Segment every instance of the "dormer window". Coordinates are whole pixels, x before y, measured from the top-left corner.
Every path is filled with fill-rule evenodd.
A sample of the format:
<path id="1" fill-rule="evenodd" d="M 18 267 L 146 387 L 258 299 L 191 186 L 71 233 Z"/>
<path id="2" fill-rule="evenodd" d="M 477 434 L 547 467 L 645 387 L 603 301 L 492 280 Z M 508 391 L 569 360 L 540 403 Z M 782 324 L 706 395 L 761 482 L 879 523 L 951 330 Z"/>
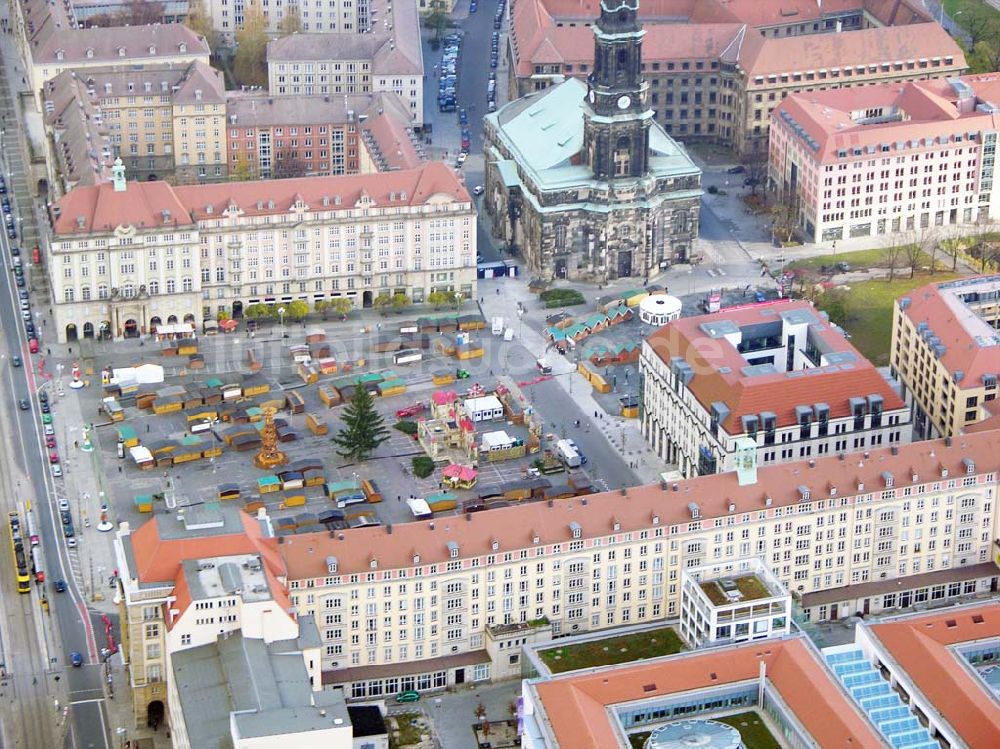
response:
<path id="1" fill-rule="evenodd" d="M 119 47 L 118 50 L 118 56 L 122 58 L 126 57 L 126 49 L 123 47 Z"/>
<path id="2" fill-rule="evenodd" d="M 373 569 L 377 569 L 378 563 L 376 558 L 372 557 L 370 561 L 370 568 Z"/>
<path id="3" fill-rule="evenodd" d="M 811 496 L 810 489 L 804 485 L 799 485 L 798 489 L 800 496 L 800 501 L 809 501 Z"/>
<path id="4" fill-rule="evenodd" d="M 491 547 L 492 551 L 498 551 L 499 547 L 499 542 L 495 539 L 493 539 L 491 543 Z"/>
<path id="5" fill-rule="evenodd" d="M 975 462 L 968 458 L 964 458 L 963 461 L 966 470 L 966 474 L 970 474 L 970 475 L 975 473 Z"/>
<path id="6" fill-rule="evenodd" d="M 616 518 L 613 523 L 613 531 L 618 532 L 620 531 L 621 527 L 620 520 L 619 522 Z"/>
<path id="7" fill-rule="evenodd" d="M 186 43 L 180 43 L 179 46 L 179 52 L 184 53 L 188 52 L 187 51 L 187 47 Z"/>
<path id="8" fill-rule="evenodd" d="M 651 519 L 652 525 L 659 525 L 660 521 L 660 516 L 656 514 L 654 514 Z"/>
<path id="9" fill-rule="evenodd" d="M 149 54 L 151 55 L 155 55 L 156 53 L 156 49 L 155 45 L 150 45 L 149 48 Z"/>
<path id="10" fill-rule="evenodd" d="M 569 524 L 570 529 L 572 538 L 577 539 L 581 538 L 582 534 L 582 528 L 578 523 L 574 521 Z"/>
<path id="11" fill-rule="evenodd" d="M 338 561 L 336 557 L 331 555 L 327 557 L 327 565 L 328 573 L 332 574 L 336 574 L 338 569 Z"/>
<path id="12" fill-rule="evenodd" d="M 450 559 L 458 559 L 459 555 L 459 546 L 455 541 L 450 541 L 447 545 Z"/>
<path id="13" fill-rule="evenodd" d="M 85 54 L 86 58 L 90 59 L 94 57 L 94 52 L 93 48 L 87 48 L 85 52 Z"/>
<path id="14" fill-rule="evenodd" d="M 420 564 L 420 560 L 421 560 L 420 554 L 416 553 L 414 553 L 412 558 L 413 562 L 413 565 L 416 566 Z"/>
<path id="15" fill-rule="evenodd" d="M 892 488 L 894 485 L 894 478 L 892 474 L 888 472 L 883 472 L 882 477 L 886 488 Z"/>
<path id="16" fill-rule="evenodd" d="M 63 50 L 57 50 L 55 54 L 57 60 L 64 60 L 65 58 L 65 54 Z"/>
<path id="17" fill-rule="evenodd" d="M 537 533 L 532 533 L 531 539 L 533 545 L 538 545 L 540 542 L 540 538 Z"/>

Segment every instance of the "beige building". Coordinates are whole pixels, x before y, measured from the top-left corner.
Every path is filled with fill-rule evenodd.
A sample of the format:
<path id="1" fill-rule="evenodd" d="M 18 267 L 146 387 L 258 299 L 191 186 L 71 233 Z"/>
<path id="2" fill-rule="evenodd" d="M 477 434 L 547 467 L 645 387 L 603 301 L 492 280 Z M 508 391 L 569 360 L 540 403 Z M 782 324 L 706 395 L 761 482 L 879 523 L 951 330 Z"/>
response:
<path id="1" fill-rule="evenodd" d="M 452 169 L 439 162 L 429 162 L 417 168 L 376 174 L 182 186 L 175 187 L 163 182 L 126 182 L 124 167 L 116 166 L 111 184 L 78 187 L 51 206 L 49 270 L 59 340 L 105 336 L 139 337 L 160 325 L 180 322 L 199 323 L 224 311 L 238 320 L 249 303 L 287 303 L 301 298 L 311 306 L 317 301 L 345 296 L 358 307 L 370 307 L 378 295 L 403 293 L 419 304 L 434 290 L 455 290 L 468 299 L 476 294 L 476 214 L 471 197 Z"/>
<path id="2" fill-rule="evenodd" d="M 413 125 L 420 126 L 423 122 L 423 80 L 424 70 L 419 18 L 414 3 L 385 4 L 377 15 L 381 20 L 370 33 L 303 33 L 284 37 L 269 43 L 267 52 L 268 88 L 272 96 L 337 96 L 378 92 L 395 92 L 408 107 Z"/>
<path id="3" fill-rule="evenodd" d="M 262 4 L 262 11 L 267 24 L 266 28 L 269 34 L 280 34 L 282 21 L 291 13 L 298 13 L 303 33 L 365 33 L 370 31 L 372 19 L 378 16 L 377 10 L 373 13 L 372 0 L 274 0 Z M 251 0 L 204 0 L 206 11 L 213 21 L 214 28 L 230 40 L 243 25 L 246 10 Z"/>
<path id="4" fill-rule="evenodd" d="M 135 180 L 166 179 L 179 183 L 223 180 L 227 174 L 225 126 L 225 92 L 221 73 L 201 62 L 178 65 L 159 65 L 142 68 L 127 66 L 64 71 L 44 85 L 42 97 L 48 135 L 50 182 L 59 195 L 76 186 L 98 184 L 110 179 L 110 165 L 119 156 Z"/>
<path id="5" fill-rule="evenodd" d="M 905 398 L 912 407 L 915 432 L 920 437 L 960 435 L 977 423 L 996 415 L 997 383 L 1000 367 L 1000 276 L 975 277 L 925 286 L 897 299 L 894 305 L 890 368 L 903 385 Z"/>
<path id="6" fill-rule="evenodd" d="M 916 0 L 831 0 L 779 4 L 757 0 L 653 0 L 640 4 L 639 14 L 645 28 L 642 71 L 649 82 L 649 102 L 665 131 L 677 140 L 711 142 L 734 147 L 739 154 L 766 153 L 770 113 L 787 94 L 958 75 L 966 69 L 965 57 L 957 44 Z M 510 99 L 545 88 L 567 76 L 585 78 L 593 72 L 593 40 L 588 28 L 597 12 L 591 6 L 570 0 L 526 0 L 512 5 L 508 58 Z"/>
<path id="7" fill-rule="evenodd" d="M 42 111 L 43 89 L 45 83 L 66 70 L 77 70 L 122 65 L 137 67 L 168 64 L 182 66 L 194 62 L 209 64 L 210 49 L 205 39 L 181 24 L 157 24 L 141 26 L 102 28 L 80 28 L 73 17 L 71 3 L 50 3 L 45 0 L 27 0 L 12 4 L 15 9 L 14 28 L 38 109 Z"/>

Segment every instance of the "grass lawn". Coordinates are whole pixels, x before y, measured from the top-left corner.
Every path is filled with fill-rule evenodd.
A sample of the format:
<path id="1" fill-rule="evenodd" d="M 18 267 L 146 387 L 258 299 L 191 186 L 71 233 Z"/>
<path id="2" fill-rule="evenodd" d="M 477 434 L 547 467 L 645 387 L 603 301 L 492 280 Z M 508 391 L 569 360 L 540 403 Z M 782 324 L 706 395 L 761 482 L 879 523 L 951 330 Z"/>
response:
<path id="1" fill-rule="evenodd" d="M 754 575 L 744 575 L 734 580 L 739 591 L 742 595 L 742 601 L 748 601 L 768 597 L 770 593 L 762 582 Z M 701 588 L 713 604 L 720 606 L 733 602 L 728 601 L 725 594 L 716 580 L 701 583 Z"/>
<path id="2" fill-rule="evenodd" d="M 876 366 L 888 366 L 891 341 L 893 301 L 918 287 L 931 282 L 940 282 L 957 278 L 957 274 L 942 272 L 934 274 L 915 274 L 912 279 L 908 278 L 908 271 L 903 271 L 903 278 L 895 278 L 891 283 L 883 279 L 853 283 L 842 288 L 847 292 L 843 296 L 846 314 L 843 326 L 850 334 L 852 344 Z M 824 295 L 817 300 L 817 306 L 822 310 L 828 297 Z"/>
<path id="3" fill-rule="evenodd" d="M 839 262 L 848 262 L 853 270 L 858 270 L 866 268 L 877 267 L 882 264 L 882 256 L 884 251 L 881 247 L 857 251 L 844 252 L 799 260 L 786 264 L 786 270 L 804 270 L 818 272 L 821 266 L 832 266 Z"/>
<path id="4" fill-rule="evenodd" d="M 717 719 L 720 722 L 733 726 L 740 732 L 746 749 L 781 749 L 781 745 L 773 736 L 760 717 L 756 712 L 751 711 L 744 713 Z"/>
<path id="5" fill-rule="evenodd" d="M 775 739 L 760 717 L 755 711 L 748 712 L 722 718 L 708 718 L 713 720 L 733 726 L 739 731 L 746 749 L 781 749 L 781 744 Z M 642 749 L 651 733 L 650 731 L 642 731 L 628 735 L 632 749 Z"/>
<path id="6" fill-rule="evenodd" d="M 672 628 L 662 628 L 638 633 L 549 649 L 540 652 L 540 656 L 544 663 L 555 673 L 598 666 L 628 662 L 677 653 L 682 649 L 682 641 Z"/>
<path id="7" fill-rule="evenodd" d="M 418 744 L 420 742 L 421 730 L 415 723 L 422 718 L 419 713 L 405 713 L 394 716 L 399 726 L 399 735 L 398 739 L 394 738 L 393 734 L 390 730 L 389 741 L 390 749 L 395 749 L 402 747 Z"/>

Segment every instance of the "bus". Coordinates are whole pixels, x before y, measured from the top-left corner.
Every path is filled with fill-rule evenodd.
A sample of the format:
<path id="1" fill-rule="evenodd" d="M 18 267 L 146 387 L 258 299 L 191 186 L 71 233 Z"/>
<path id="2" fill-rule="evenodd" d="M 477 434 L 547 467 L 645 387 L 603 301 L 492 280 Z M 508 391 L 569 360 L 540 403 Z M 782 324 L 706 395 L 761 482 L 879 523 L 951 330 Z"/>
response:
<path id="1" fill-rule="evenodd" d="M 27 560 L 24 550 L 19 517 L 18 512 L 8 512 L 9 526 L 9 534 L 11 540 L 16 584 L 18 593 L 30 593 L 30 578 L 27 564 Z"/>

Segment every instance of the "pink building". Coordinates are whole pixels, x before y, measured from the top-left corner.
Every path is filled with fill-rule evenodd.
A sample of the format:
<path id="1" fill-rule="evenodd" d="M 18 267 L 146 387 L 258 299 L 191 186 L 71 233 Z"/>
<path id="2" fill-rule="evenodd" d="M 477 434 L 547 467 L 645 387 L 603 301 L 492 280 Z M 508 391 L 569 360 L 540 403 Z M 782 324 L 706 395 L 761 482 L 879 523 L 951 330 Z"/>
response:
<path id="1" fill-rule="evenodd" d="M 788 96 L 771 115 L 769 177 L 803 237 L 810 241 L 828 241 L 903 232 L 947 231 L 946 227 L 1000 216 L 1000 208 L 993 189 L 993 172 L 1000 108 L 1000 73 L 802 93 Z"/>

